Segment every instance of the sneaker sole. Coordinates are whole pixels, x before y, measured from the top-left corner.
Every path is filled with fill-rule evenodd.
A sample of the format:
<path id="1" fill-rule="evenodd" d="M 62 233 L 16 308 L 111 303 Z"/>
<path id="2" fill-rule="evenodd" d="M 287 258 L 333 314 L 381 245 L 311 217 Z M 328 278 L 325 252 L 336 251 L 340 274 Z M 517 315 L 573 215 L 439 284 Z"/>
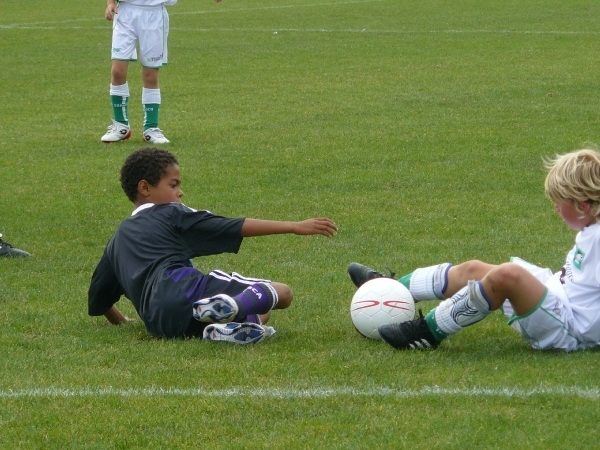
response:
<path id="1" fill-rule="evenodd" d="M 149 144 L 154 144 L 158 145 L 167 144 L 171 142 L 168 140 L 162 141 L 150 140 L 146 140 L 144 136 L 143 141 Z"/>
<path id="2" fill-rule="evenodd" d="M 221 296 L 199 301 L 194 304 L 194 318 L 200 322 L 221 323 L 226 323 L 231 321 L 235 317 L 238 312 L 238 307 L 234 300 L 229 297 Z"/>
<path id="3" fill-rule="evenodd" d="M 23 251 L 18 252 L 14 250 L 10 250 L 12 251 L 0 252 L 0 257 L 17 258 L 24 257 L 28 257 L 32 256 L 27 252 Z"/>
<path id="4" fill-rule="evenodd" d="M 261 342 L 265 337 L 265 331 L 260 325 L 248 323 L 238 324 L 231 327 L 215 325 L 209 325 L 204 329 L 203 338 L 208 341 L 215 342 L 224 342 L 241 345 L 255 344 Z"/>
<path id="5" fill-rule="evenodd" d="M 126 136 L 121 139 L 119 139 L 115 141 L 109 141 L 103 140 L 101 139 L 102 142 L 106 144 L 115 143 L 113 142 L 118 142 L 129 139 L 131 136 L 131 129 L 127 134 Z"/>

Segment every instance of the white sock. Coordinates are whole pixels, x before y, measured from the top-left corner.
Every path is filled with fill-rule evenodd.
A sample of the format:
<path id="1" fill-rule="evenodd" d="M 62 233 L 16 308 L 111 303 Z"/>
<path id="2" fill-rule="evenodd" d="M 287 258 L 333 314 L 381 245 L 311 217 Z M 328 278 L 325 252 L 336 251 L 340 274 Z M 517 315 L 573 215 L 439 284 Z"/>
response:
<path id="1" fill-rule="evenodd" d="M 130 95 L 128 83 L 127 82 L 124 84 L 115 86 L 115 85 L 110 84 L 110 95 L 125 97 L 129 97 Z"/>
<path id="2" fill-rule="evenodd" d="M 450 298 L 440 303 L 434 312 L 434 317 L 437 324 L 441 331 L 448 335 L 454 334 L 466 327 L 480 321 L 493 312 L 481 289 L 480 282 L 470 280 L 467 285 Z"/>
<path id="3" fill-rule="evenodd" d="M 143 88 L 142 93 L 142 103 L 143 105 L 150 104 L 161 104 L 161 96 L 160 89 L 153 89 Z"/>
<path id="4" fill-rule="evenodd" d="M 443 293 L 447 286 L 447 275 L 448 271 L 452 265 L 451 263 L 443 263 L 433 266 L 416 269 L 411 276 L 409 285 L 409 289 L 415 301 L 439 299 L 440 300 L 444 299 Z"/>

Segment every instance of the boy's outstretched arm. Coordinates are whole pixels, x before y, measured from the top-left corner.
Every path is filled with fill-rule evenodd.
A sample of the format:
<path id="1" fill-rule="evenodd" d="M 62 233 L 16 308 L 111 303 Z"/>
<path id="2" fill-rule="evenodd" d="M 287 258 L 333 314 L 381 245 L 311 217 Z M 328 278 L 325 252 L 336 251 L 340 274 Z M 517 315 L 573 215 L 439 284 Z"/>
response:
<path id="1" fill-rule="evenodd" d="M 331 220 L 327 218 L 313 218 L 297 222 L 277 221 L 254 219 L 245 219 L 242 229 L 242 236 L 247 237 L 262 236 L 276 234 L 286 234 L 309 235 L 320 234 L 329 237 L 334 236 L 338 229 L 335 223 Z"/>

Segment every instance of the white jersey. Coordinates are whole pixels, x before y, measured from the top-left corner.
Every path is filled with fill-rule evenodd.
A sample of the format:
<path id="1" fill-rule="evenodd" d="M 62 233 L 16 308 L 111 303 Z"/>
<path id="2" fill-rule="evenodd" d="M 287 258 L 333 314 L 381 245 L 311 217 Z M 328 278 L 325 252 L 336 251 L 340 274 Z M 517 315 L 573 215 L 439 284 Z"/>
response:
<path id="1" fill-rule="evenodd" d="M 562 269 L 554 275 L 547 283 L 547 287 L 558 292 L 563 291 L 567 299 L 573 314 L 573 325 L 579 339 L 584 342 L 600 343 L 600 224 L 592 224 L 577 234 L 575 245 L 567 255 L 566 262 Z"/>
<path id="2" fill-rule="evenodd" d="M 505 315 L 510 318 L 509 324 L 519 331 L 535 348 L 544 349 L 552 348 L 570 351 L 595 347 L 600 344 L 600 224 L 594 224 L 577 233 L 575 245 L 568 253 L 563 268 L 554 274 L 550 269 L 541 268 L 516 257 L 510 258 L 512 262 L 524 267 L 546 286 L 547 292 L 535 309 L 522 316 L 515 316 L 512 306 L 507 299 L 502 308 Z"/>
<path id="3" fill-rule="evenodd" d="M 173 5 L 177 3 L 177 0 L 120 0 L 119 4 L 120 3 L 127 3 L 138 6 L 159 6 L 164 4 L 165 5 Z"/>

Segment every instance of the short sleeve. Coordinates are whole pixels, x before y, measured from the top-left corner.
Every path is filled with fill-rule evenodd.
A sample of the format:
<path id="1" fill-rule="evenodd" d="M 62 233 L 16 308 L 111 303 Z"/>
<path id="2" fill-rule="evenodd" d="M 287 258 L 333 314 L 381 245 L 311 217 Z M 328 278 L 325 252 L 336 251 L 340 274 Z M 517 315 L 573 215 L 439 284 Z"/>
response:
<path id="1" fill-rule="evenodd" d="M 93 274 L 90 286 L 88 292 L 88 314 L 91 316 L 97 316 L 105 314 L 114 304 L 118 302 L 123 293 L 123 289 L 118 280 L 110 263 L 106 253 L 104 253 Z"/>
<path id="2" fill-rule="evenodd" d="M 178 208 L 177 212 L 178 218 L 176 222 L 187 245 L 191 249 L 194 256 L 201 256 L 212 255 L 226 252 L 233 253 L 237 253 L 241 245 L 243 239 L 241 233 L 242 226 L 245 219 L 241 218 L 227 218 L 215 215 L 207 211 L 192 211 Z"/>

